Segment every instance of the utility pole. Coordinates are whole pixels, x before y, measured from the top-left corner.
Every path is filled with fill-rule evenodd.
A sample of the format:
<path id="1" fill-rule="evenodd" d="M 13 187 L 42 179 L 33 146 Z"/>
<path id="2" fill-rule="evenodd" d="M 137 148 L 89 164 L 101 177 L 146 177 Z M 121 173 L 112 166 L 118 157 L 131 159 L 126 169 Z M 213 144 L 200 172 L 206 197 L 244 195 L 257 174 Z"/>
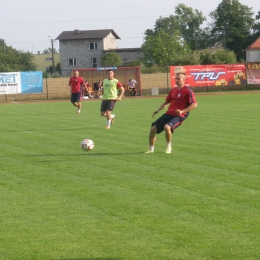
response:
<path id="1" fill-rule="evenodd" d="M 54 54 L 54 39 L 53 39 L 49 36 L 47 36 L 51 38 L 51 42 L 52 54 L 52 62 L 53 72 L 53 76 L 55 73 L 55 69 Z"/>

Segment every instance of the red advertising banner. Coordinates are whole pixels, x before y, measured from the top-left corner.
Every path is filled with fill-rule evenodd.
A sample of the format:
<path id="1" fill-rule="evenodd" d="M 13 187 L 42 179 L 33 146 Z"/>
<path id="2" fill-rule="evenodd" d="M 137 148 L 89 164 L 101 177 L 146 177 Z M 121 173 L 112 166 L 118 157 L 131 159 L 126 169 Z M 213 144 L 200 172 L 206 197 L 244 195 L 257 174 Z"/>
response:
<path id="1" fill-rule="evenodd" d="M 246 84 L 246 77 L 245 64 L 224 64 L 218 65 L 212 64 L 214 65 L 203 65 L 183 66 L 186 70 L 186 82 L 185 80 L 186 85 L 193 87 L 214 86 L 237 85 Z M 175 79 L 174 68 L 178 66 L 170 66 L 171 82 L 171 87 L 175 86 Z"/>
<path id="2" fill-rule="evenodd" d="M 247 65 L 247 83 L 250 84 L 260 84 L 260 62 L 248 62 Z"/>

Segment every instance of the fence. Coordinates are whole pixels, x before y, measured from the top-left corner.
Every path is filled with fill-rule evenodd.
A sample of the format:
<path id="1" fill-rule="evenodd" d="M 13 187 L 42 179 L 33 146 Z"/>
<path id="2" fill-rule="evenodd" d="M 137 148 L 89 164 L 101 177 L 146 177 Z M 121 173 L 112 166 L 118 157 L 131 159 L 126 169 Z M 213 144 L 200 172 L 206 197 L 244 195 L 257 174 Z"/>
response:
<path id="1" fill-rule="evenodd" d="M 36 100 L 59 99 L 70 99 L 70 90 L 67 88 L 69 80 L 69 76 L 65 78 L 53 78 L 43 79 L 43 93 L 27 94 L 16 94 L 0 95 L 0 102 L 9 101 L 17 101 Z M 152 95 L 152 88 L 158 88 L 158 95 L 162 94 L 166 95 L 169 91 L 171 87 L 169 82 L 170 82 L 170 73 L 158 73 L 154 74 L 141 74 L 142 90 L 142 96 L 148 96 Z M 205 92 L 224 91 L 243 90 L 247 90 L 260 89 L 260 85 L 237 85 L 233 86 L 223 86 L 209 87 L 200 87 L 192 88 L 194 92 Z"/>

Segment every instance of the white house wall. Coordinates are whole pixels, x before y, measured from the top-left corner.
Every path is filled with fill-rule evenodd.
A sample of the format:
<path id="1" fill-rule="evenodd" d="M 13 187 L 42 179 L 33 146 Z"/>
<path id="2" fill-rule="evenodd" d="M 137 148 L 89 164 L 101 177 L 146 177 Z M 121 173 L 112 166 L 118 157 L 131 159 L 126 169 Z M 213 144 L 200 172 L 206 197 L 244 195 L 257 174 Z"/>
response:
<path id="1" fill-rule="evenodd" d="M 102 50 L 116 49 L 117 47 L 117 45 L 116 38 L 110 33 L 107 37 L 103 39 L 104 45 L 103 47 L 105 48 Z"/>
<path id="2" fill-rule="evenodd" d="M 260 50 L 256 50 L 254 51 L 247 51 L 247 62 L 260 62 Z"/>

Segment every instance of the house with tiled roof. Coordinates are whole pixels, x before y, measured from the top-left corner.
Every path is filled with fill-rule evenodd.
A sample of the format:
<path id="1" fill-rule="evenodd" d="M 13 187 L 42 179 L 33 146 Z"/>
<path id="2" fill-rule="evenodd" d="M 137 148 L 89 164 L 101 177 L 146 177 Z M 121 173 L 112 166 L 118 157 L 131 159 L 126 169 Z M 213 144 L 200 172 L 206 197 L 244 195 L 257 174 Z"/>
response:
<path id="1" fill-rule="evenodd" d="M 100 66 L 101 59 L 103 55 L 103 50 L 116 49 L 117 47 L 116 40 L 121 39 L 114 30 L 110 29 L 100 30 L 77 30 L 71 31 L 63 31 L 55 40 L 59 40 L 59 48 L 61 68 L 63 72 L 70 71 L 76 68 L 96 68 Z"/>
<path id="2" fill-rule="evenodd" d="M 246 61 L 249 62 L 260 62 L 260 37 L 258 38 L 251 44 L 247 47 L 245 51 L 246 51 Z"/>
<path id="3" fill-rule="evenodd" d="M 120 38 L 113 29 L 95 30 L 77 30 L 71 31 L 63 31 L 55 40 L 59 40 L 59 47 L 60 59 L 62 74 L 65 75 L 70 73 L 70 71 L 76 68 L 94 68 L 101 67 L 101 60 L 105 52 L 113 51 L 119 54 L 121 58 L 124 66 L 128 62 L 133 60 L 137 60 L 141 56 L 140 54 L 141 48 L 131 48 L 120 51 L 117 46 L 117 40 L 120 40 Z"/>

